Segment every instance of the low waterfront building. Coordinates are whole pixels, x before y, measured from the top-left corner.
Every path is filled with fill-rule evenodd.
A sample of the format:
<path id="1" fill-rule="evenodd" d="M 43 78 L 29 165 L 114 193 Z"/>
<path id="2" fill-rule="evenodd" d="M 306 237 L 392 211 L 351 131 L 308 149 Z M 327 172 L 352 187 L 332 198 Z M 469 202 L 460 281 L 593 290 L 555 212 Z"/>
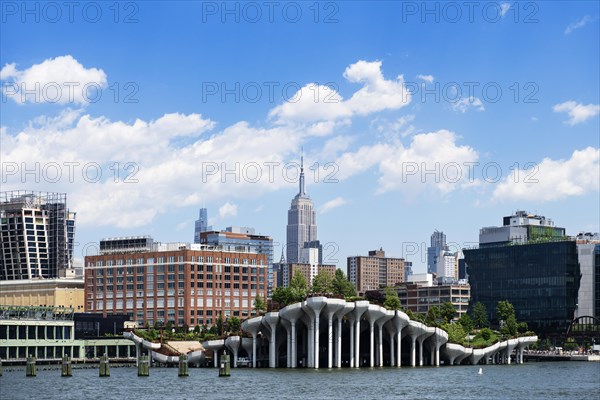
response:
<path id="1" fill-rule="evenodd" d="M 31 306 L 65 307 L 74 309 L 80 311 L 84 310 L 84 279 L 69 279 L 57 278 L 55 279 L 26 279 L 20 280 L 0 281 L 0 305 Z"/>
<path id="2" fill-rule="evenodd" d="M 65 354 L 77 361 L 89 360 L 97 362 L 100 356 L 107 354 L 109 358 L 124 361 L 134 361 L 136 356 L 136 347 L 132 342 L 122 337 L 122 330 L 115 330 L 113 337 L 95 335 L 95 331 L 88 334 L 82 334 L 76 330 L 76 315 L 72 308 L 60 307 L 0 306 L 0 359 L 6 362 L 24 363 L 28 355 L 34 356 L 39 362 L 59 362 Z M 96 316 L 96 321 L 100 316 Z"/>
<path id="3" fill-rule="evenodd" d="M 266 299 L 267 293 L 268 255 L 247 249 L 232 249 L 226 246 L 214 246 L 199 244 L 180 243 L 170 244 L 154 243 L 150 251 L 100 254 L 85 257 L 85 308 L 86 312 L 109 314 L 127 314 L 139 326 L 171 323 L 178 326 L 213 325 L 221 314 L 222 318 L 235 317 L 246 318 L 254 313 L 253 302 L 257 294 Z"/>

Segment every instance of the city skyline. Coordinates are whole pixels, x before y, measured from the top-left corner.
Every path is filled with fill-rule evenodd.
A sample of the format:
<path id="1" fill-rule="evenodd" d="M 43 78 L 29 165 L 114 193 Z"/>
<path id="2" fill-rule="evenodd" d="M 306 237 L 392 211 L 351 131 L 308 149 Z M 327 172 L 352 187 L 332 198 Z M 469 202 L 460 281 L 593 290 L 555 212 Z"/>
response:
<path id="1" fill-rule="evenodd" d="M 104 237 L 150 235 L 161 242 L 191 242 L 199 207 L 209 209 L 208 224 L 219 230 L 231 225 L 250 226 L 274 239 L 274 254 L 279 255 L 286 240 L 286 214 L 299 180 L 300 153 L 304 147 L 305 183 L 317 213 L 324 263 L 344 268 L 347 258 L 381 247 L 391 256 L 412 261 L 414 273 L 426 272 L 430 234 L 437 229 L 462 248 L 478 244 L 479 228 L 497 225 L 499 218 L 520 209 L 550 217 L 569 234 L 600 231 L 599 188 L 600 175 L 599 6 L 597 2 L 539 3 L 534 11 L 517 2 L 490 3 L 498 16 L 484 15 L 481 6 L 454 19 L 441 8 L 427 15 L 417 2 L 381 2 L 373 7 L 361 7 L 360 2 L 303 4 L 297 21 L 279 8 L 253 22 L 240 6 L 238 15 L 224 14 L 219 2 L 186 3 L 177 9 L 141 3 L 134 11 L 121 4 L 118 15 L 106 4 L 97 23 L 79 12 L 50 21 L 41 10 L 38 16 L 5 13 L 0 34 L 2 97 L 1 130 L 2 190 L 29 190 L 68 193 L 70 209 L 78 213 L 74 258 L 82 261 L 84 250 Z"/>

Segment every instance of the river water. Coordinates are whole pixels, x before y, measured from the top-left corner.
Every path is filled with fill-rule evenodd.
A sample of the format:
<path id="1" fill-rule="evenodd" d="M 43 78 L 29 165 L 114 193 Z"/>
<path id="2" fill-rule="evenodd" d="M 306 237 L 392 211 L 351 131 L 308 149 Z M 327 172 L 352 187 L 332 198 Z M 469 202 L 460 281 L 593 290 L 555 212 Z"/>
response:
<path id="1" fill-rule="evenodd" d="M 600 398 L 600 363 L 588 362 L 532 362 L 521 365 L 490 365 L 478 366 L 374 368 L 330 370 L 284 369 L 232 369 L 230 378 L 218 378 L 218 369 L 206 368 L 190 368 L 190 377 L 179 378 L 177 368 L 152 368 L 149 377 L 138 377 L 136 367 L 111 368 L 111 377 L 99 378 L 97 369 L 73 369 L 73 377 L 61 379 L 60 370 L 43 371 L 38 369 L 37 377 L 26 378 L 24 370 L 6 371 L 0 379 L 0 399 L 96 399 L 100 400 L 117 399 L 294 399 L 466 399 L 595 399 Z M 480 367 L 484 370 L 482 375 L 477 374 Z"/>

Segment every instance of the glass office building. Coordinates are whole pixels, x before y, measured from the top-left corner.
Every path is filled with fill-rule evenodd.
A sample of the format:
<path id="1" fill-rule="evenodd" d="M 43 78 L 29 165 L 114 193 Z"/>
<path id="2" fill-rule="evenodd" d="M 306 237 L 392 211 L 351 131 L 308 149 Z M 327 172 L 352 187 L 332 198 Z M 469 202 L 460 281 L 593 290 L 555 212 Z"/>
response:
<path id="1" fill-rule="evenodd" d="M 576 241 L 565 238 L 543 243 L 521 244 L 504 244 L 483 246 L 477 249 L 465 249 L 464 252 L 471 289 L 471 306 L 477 302 L 483 303 L 486 307 L 492 323 L 497 323 L 496 306 L 498 301 L 507 300 L 515 306 L 517 319 L 528 323 L 529 328 L 540 334 L 562 333 L 566 331 L 575 314 L 580 283 L 580 267 Z"/>

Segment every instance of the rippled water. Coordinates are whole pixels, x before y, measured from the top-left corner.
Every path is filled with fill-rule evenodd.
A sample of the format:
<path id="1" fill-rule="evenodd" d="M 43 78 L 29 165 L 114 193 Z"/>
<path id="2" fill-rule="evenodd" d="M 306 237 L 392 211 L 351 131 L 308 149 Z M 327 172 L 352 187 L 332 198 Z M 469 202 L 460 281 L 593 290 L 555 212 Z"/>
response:
<path id="1" fill-rule="evenodd" d="M 427 367 L 413 368 L 409 367 L 393 368 L 324 370 L 250 369 L 232 369 L 231 378 L 218 378 L 218 370 L 205 368 L 200 369 L 190 368 L 190 377 L 182 378 L 177 376 L 177 368 L 151 368 L 149 377 L 138 377 L 136 368 L 111 368 L 111 377 L 99 378 L 97 369 L 74 369 L 72 378 L 60 378 L 60 370 L 44 371 L 39 370 L 36 378 L 26 378 L 24 370 L 16 371 L 4 371 L 4 376 L 0 377 L 0 399 L 7 399 L 181 399 L 338 399 L 489 399 L 598 399 L 600 394 L 600 363 L 584 362 L 555 362 L 551 363 L 527 363 L 523 365 L 494 365 L 482 366 L 484 375 L 478 375 L 479 366 Z"/>

